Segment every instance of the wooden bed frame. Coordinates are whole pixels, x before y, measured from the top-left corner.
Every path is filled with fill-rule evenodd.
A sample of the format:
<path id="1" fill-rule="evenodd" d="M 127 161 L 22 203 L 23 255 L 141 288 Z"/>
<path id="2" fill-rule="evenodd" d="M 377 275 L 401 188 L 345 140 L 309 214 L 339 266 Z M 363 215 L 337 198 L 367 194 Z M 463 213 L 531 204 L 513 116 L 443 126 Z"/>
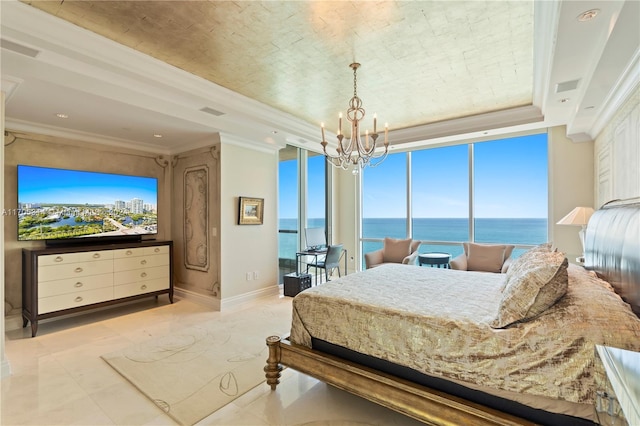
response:
<path id="1" fill-rule="evenodd" d="M 277 385 L 284 365 L 346 391 L 428 424 L 437 425 L 458 425 L 462 424 L 485 425 L 531 425 L 535 423 L 435 390 L 425 387 L 337 357 L 290 342 L 287 337 L 271 336 L 266 339 L 269 355 L 265 368 L 266 380 L 273 391 Z M 609 204 L 596 211 L 587 229 L 585 258 L 585 267 L 597 272 L 600 277 L 610 282 L 640 317 L 640 263 L 637 236 L 628 230 L 640 230 L 640 199 L 628 201 Z"/>
<path id="2" fill-rule="evenodd" d="M 269 350 L 269 355 L 265 369 L 267 382 L 274 391 L 279 381 L 280 373 L 284 365 L 341 389 L 428 424 L 439 425 L 460 425 L 464 424 L 483 425 L 533 425 L 534 423 L 428 388 L 303 346 L 291 343 L 287 338 L 282 339 L 278 336 L 271 336 L 266 339 Z"/>

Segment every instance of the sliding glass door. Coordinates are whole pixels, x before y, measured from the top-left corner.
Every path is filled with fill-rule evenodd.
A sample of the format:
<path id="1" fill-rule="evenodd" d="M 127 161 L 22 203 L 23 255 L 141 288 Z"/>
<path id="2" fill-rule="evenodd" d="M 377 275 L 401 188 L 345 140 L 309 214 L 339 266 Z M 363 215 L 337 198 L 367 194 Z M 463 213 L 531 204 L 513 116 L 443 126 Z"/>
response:
<path id="1" fill-rule="evenodd" d="M 315 227 L 322 228 L 326 236 L 327 222 L 326 218 L 327 204 L 327 163 L 323 155 L 318 154 L 289 145 L 279 152 L 278 208 L 279 214 L 279 282 L 283 283 L 283 275 L 296 271 L 296 253 L 305 246 L 304 237 L 304 228 L 309 227 Z"/>

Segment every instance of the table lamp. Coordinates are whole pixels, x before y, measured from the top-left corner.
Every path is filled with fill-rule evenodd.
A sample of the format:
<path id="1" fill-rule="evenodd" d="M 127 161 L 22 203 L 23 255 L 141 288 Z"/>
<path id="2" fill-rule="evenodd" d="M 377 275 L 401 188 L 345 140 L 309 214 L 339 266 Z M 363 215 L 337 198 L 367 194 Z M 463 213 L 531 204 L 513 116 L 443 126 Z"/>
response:
<path id="1" fill-rule="evenodd" d="M 594 209 L 590 207 L 576 207 L 559 221 L 555 224 L 562 225 L 568 225 L 581 226 L 579 233 L 579 235 L 582 247 L 582 259 L 584 256 L 584 241 L 586 225 L 588 224 L 589 219 L 594 212 Z"/>

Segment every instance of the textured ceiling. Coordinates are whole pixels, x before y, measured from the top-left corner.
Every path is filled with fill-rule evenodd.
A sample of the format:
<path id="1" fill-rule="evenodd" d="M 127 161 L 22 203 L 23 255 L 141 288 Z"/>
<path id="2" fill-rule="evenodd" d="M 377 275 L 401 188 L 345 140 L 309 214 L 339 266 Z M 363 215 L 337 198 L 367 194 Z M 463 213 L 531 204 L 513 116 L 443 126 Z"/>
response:
<path id="1" fill-rule="evenodd" d="M 393 129 L 401 128 L 531 104 L 533 80 L 533 1 L 285 1 L 64 1 L 22 1 L 28 4 L 234 91 L 313 123 L 337 123 L 337 112 L 345 111 L 353 90 L 351 62 L 358 61 L 363 65 L 358 71 L 358 94 L 363 100 L 369 119 L 374 112 Z"/>

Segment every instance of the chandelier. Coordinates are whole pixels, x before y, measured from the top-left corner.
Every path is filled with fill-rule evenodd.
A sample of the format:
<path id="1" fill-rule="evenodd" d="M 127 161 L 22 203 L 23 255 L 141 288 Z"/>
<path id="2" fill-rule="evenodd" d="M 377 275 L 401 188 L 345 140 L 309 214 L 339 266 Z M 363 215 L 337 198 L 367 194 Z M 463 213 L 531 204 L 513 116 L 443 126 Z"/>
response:
<path id="1" fill-rule="evenodd" d="M 359 170 L 367 166 L 374 167 L 381 163 L 386 157 L 388 153 L 388 124 L 385 123 L 384 134 L 384 150 L 376 152 L 378 135 L 377 128 L 377 117 L 374 113 L 373 120 L 373 132 L 370 134 L 368 128 L 365 132 L 363 142 L 361 132 L 361 122 L 365 115 L 365 111 L 362 105 L 362 101 L 357 95 L 357 70 L 361 65 L 358 63 L 353 63 L 349 65 L 353 70 L 353 81 L 354 93 L 352 98 L 350 99 L 346 117 L 351 124 L 351 131 L 348 141 L 345 140 L 345 136 L 342 131 L 342 113 L 339 114 L 339 121 L 337 134 L 338 144 L 336 150 L 338 155 L 332 155 L 327 152 L 327 143 L 325 139 L 324 123 L 321 123 L 322 136 L 322 140 L 321 144 L 327 161 L 336 167 L 346 170 L 353 164 L 353 173 L 357 174 Z"/>

